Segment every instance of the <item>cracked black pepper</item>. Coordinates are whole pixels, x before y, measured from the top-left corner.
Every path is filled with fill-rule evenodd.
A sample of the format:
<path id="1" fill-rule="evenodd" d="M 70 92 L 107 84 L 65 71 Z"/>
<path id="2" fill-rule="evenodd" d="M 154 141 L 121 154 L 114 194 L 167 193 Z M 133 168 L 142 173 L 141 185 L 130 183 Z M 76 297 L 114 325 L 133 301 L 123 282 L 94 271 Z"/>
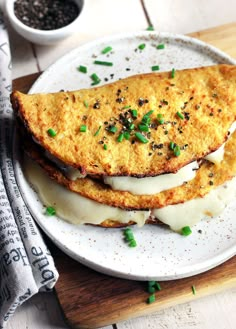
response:
<path id="1" fill-rule="evenodd" d="M 61 28 L 73 22 L 80 13 L 80 9 L 74 1 L 66 0 L 68 1 L 62 0 L 18 0 L 14 2 L 14 12 L 16 16 L 21 22 L 30 27 L 41 30 L 52 30 Z"/>

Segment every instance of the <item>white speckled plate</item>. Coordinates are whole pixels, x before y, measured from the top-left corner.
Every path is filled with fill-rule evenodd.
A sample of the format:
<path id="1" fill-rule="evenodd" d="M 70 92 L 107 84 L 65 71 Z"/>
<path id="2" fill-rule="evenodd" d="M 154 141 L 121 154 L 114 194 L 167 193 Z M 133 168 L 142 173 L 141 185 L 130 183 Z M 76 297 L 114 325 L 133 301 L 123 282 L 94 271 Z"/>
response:
<path id="1" fill-rule="evenodd" d="M 124 243 L 121 229 L 106 229 L 89 226 L 74 226 L 56 217 L 46 217 L 41 203 L 26 181 L 16 156 L 16 169 L 18 181 L 23 195 L 28 206 L 35 219 L 48 236 L 54 241 L 56 245 L 73 258 L 90 267 L 107 274 L 130 279 L 145 280 L 166 280 L 182 278 L 203 272 L 220 264 L 236 254 L 236 202 L 230 205 L 221 216 L 208 220 L 204 220 L 193 228 L 193 234 L 187 237 L 176 234 L 164 227 L 148 225 L 142 228 L 134 227 L 134 233 L 138 244 L 136 248 L 130 248 Z M 61 89 L 72 90 L 91 86 L 90 74 L 95 73 L 102 79 L 102 83 L 110 82 L 131 75 L 144 72 L 150 72 L 153 65 L 159 65 L 161 70 L 180 69 L 222 63 L 236 64 L 234 60 L 220 51 L 201 42 L 191 38 L 179 35 L 173 35 L 166 33 L 142 32 L 137 34 L 121 35 L 96 41 L 83 46 L 76 49 L 60 59 L 42 74 L 30 90 L 31 93 L 60 91 Z M 114 62 L 113 67 L 106 67 L 93 64 L 94 58 Z M 80 65 L 88 66 L 88 74 L 79 73 L 76 68 Z M 104 55 L 100 51 L 107 46 L 112 46 L 113 50 L 110 54 Z M 165 43 L 165 49 L 160 50 L 156 49 L 156 44 Z M 141 51 L 136 48 L 143 43 L 147 46 Z"/>

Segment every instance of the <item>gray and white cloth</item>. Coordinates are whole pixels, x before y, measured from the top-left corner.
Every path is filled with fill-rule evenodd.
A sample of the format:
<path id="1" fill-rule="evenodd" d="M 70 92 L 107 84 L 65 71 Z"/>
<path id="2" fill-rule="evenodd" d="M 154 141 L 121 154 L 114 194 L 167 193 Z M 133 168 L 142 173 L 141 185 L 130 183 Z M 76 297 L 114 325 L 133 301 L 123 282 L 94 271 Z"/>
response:
<path id="1" fill-rule="evenodd" d="M 0 328 L 4 328 L 9 318 L 14 312 L 18 306 L 35 294 L 40 291 L 46 291 L 52 289 L 58 278 L 58 273 L 55 267 L 53 259 L 36 225 L 25 204 L 15 178 L 12 154 L 13 154 L 13 139 L 14 119 L 9 97 L 11 90 L 11 57 L 8 36 L 6 28 L 4 24 L 2 12 L 0 10 L 0 170 L 0 276 Z"/>

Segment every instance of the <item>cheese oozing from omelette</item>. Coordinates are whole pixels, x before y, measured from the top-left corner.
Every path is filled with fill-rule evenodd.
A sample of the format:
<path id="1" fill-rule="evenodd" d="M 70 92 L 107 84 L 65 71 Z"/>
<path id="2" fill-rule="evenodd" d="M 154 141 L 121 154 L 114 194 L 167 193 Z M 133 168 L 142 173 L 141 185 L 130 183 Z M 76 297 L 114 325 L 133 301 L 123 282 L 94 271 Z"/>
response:
<path id="1" fill-rule="evenodd" d="M 236 197 L 236 177 L 222 185 L 217 187 L 202 198 L 198 198 L 178 204 L 164 207 L 159 209 L 155 209 L 144 211 L 129 211 L 115 207 L 110 206 L 93 201 L 67 189 L 49 178 L 41 168 L 26 157 L 25 162 L 25 169 L 27 177 L 30 182 L 37 191 L 42 202 L 46 205 L 55 207 L 58 216 L 73 224 L 93 224 L 97 225 L 108 219 L 117 221 L 126 224 L 131 221 L 135 222 L 139 226 L 143 226 L 150 215 L 154 216 L 164 223 L 170 226 L 173 231 L 178 231 L 185 226 L 192 226 L 198 222 L 203 218 L 207 216 L 215 216 L 222 212 L 227 205 Z"/>

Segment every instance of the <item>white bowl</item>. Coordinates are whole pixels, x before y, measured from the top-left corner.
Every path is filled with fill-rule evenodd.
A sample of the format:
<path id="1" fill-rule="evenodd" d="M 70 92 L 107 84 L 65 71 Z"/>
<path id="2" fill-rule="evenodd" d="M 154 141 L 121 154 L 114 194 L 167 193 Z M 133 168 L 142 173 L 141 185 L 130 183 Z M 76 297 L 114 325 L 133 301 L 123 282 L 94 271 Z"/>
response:
<path id="1" fill-rule="evenodd" d="M 16 32 L 29 41 L 38 44 L 43 45 L 47 45 L 54 44 L 66 38 L 76 32 L 78 25 L 80 22 L 80 16 L 84 8 L 84 0 L 72 0 L 77 4 L 80 9 L 79 14 L 75 20 L 66 26 L 58 29 L 52 30 L 41 30 L 29 27 L 20 21 L 16 16 L 14 12 L 14 2 L 17 0 L 6 0 L 5 5 L 6 13 L 12 26 Z"/>

